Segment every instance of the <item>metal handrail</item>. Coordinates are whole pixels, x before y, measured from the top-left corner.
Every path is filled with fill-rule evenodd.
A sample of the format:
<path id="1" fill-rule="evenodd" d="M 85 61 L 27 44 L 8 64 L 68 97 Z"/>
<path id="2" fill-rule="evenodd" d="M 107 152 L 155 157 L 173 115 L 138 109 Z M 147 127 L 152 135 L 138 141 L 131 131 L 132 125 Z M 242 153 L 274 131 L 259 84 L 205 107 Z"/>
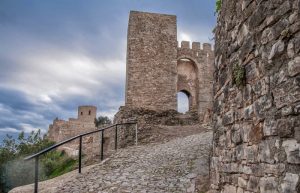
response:
<path id="1" fill-rule="evenodd" d="M 117 150 L 117 139 L 118 126 L 121 125 L 135 125 L 135 142 L 137 146 L 137 122 L 128 122 L 126 123 L 120 123 L 112 125 L 93 131 L 84 133 L 65 140 L 56 144 L 53 145 L 37 153 L 27 157 L 23 159 L 26 160 L 30 160 L 34 158 L 35 158 L 35 178 L 34 189 L 34 193 L 38 193 L 38 174 L 39 160 L 39 156 L 44 154 L 56 148 L 69 142 L 79 138 L 79 154 L 78 152 L 79 159 L 79 163 L 78 172 L 81 173 L 81 169 L 82 141 L 82 137 L 99 132 L 101 132 L 101 155 L 100 153 L 101 162 L 104 158 L 103 152 L 104 136 L 104 130 L 106 130 L 115 127 L 115 150 Z"/>

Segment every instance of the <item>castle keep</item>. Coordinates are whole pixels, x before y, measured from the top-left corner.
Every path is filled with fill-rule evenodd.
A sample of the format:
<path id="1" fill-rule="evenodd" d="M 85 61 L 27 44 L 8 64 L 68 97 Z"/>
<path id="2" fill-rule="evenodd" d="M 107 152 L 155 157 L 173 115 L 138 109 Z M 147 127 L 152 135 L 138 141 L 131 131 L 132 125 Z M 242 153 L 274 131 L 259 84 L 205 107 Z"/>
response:
<path id="1" fill-rule="evenodd" d="M 212 89 L 213 63 L 214 55 L 210 44 L 203 44 L 202 49 L 199 42 L 193 42 L 191 46 L 189 42 L 185 41 L 181 42 L 181 46 L 178 48 L 177 35 L 177 29 L 176 16 L 172 15 L 157 14 L 131 11 L 129 18 L 127 46 L 126 92 L 125 107 L 141 107 L 146 109 L 159 110 L 177 110 L 177 92 L 183 92 L 189 97 L 189 111 L 193 111 L 198 113 L 200 120 L 202 120 L 206 111 L 212 107 Z"/>

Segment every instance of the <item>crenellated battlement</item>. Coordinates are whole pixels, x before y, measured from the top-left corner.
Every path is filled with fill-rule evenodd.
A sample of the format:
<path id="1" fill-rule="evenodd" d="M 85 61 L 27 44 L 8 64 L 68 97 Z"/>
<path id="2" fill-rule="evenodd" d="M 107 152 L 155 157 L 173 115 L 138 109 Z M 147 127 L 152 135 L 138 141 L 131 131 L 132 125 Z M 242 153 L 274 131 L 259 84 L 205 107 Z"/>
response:
<path id="1" fill-rule="evenodd" d="M 181 41 L 180 45 L 178 42 L 178 49 L 189 49 L 197 51 L 201 51 L 200 50 L 207 52 L 210 52 L 214 51 L 212 49 L 212 45 L 208 43 L 203 43 L 201 48 L 201 43 L 199 42 L 192 42 L 192 43 L 189 41 Z"/>

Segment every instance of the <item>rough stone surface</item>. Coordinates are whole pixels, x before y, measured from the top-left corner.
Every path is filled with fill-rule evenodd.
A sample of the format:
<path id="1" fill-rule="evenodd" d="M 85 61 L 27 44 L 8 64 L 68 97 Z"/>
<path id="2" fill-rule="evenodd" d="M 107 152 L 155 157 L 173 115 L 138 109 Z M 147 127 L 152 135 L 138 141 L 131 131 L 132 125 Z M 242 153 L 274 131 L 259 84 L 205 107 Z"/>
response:
<path id="1" fill-rule="evenodd" d="M 208 190 L 209 172 L 209 159 L 212 137 L 212 132 L 205 132 L 196 135 L 192 135 L 184 138 L 178 138 L 162 144 L 154 144 L 143 146 L 137 146 L 119 150 L 119 151 L 103 163 L 88 167 L 84 169 L 82 174 L 73 172 L 61 177 L 40 183 L 40 192 L 55 193 L 61 193 L 65 192 L 72 193 L 90 192 L 94 193 L 98 192 L 105 193 L 143 193 L 163 193 L 204 192 Z M 33 186 L 28 184 L 27 186 L 15 188 L 9 193 L 31 193 Z"/>
<path id="2" fill-rule="evenodd" d="M 300 171 L 300 135 L 299 124 L 300 116 L 299 108 L 300 102 L 299 65 L 300 57 L 299 47 L 300 27 L 299 23 L 300 15 L 300 0 L 275 0 L 269 1 L 239 0 L 235 1 L 227 0 L 222 0 L 221 10 L 218 14 L 218 21 L 215 30 L 215 58 L 214 99 L 213 122 L 214 128 L 213 157 L 211 161 L 211 192 L 216 193 L 222 192 L 267 193 L 300 193 L 299 177 Z M 237 87 L 233 81 L 232 70 L 235 63 L 245 69 L 245 86 Z"/>

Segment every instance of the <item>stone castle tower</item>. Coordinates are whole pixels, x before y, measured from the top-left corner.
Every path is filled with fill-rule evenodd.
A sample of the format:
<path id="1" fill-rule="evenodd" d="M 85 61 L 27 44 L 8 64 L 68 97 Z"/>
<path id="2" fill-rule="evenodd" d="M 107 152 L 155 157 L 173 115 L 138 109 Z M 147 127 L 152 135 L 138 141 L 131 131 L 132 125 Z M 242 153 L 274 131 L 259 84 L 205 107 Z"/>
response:
<path id="1" fill-rule="evenodd" d="M 177 23 L 175 15 L 171 15 L 148 13 L 131 11 L 129 18 L 127 46 L 126 93 L 126 97 L 125 106 L 134 107 L 141 107 L 154 110 L 177 110 L 177 92 L 183 92 L 189 97 L 189 111 L 197 112 L 202 120 L 206 110 L 211 109 L 212 103 L 212 89 L 213 65 L 214 55 L 210 44 L 203 44 L 202 49 L 199 42 L 193 42 L 190 48 L 190 42 L 185 41 L 181 42 L 181 46 L 178 48 L 177 35 Z"/>
<path id="2" fill-rule="evenodd" d="M 97 108 L 94 106 L 79 106 L 78 109 L 78 120 L 83 121 L 90 122 L 94 122 L 95 117 L 96 119 Z"/>

